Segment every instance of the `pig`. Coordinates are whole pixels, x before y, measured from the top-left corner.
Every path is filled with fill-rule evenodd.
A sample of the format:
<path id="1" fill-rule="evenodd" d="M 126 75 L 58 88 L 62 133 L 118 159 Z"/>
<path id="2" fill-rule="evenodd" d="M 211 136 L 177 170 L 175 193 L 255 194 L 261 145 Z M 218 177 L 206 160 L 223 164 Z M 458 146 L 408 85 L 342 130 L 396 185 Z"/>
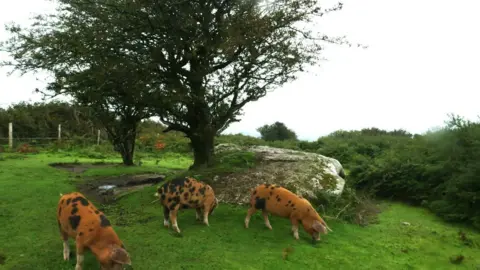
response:
<path id="1" fill-rule="evenodd" d="M 252 215 L 258 210 L 262 210 L 262 212 L 266 227 L 271 230 L 273 230 L 268 218 L 268 213 L 274 214 L 274 215 L 290 219 L 292 226 L 292 230 L 294 238 L 299 240 L 298 229 L 299 220 L 302 224 L 304 230 L 312 236 L 312 242 L 314 243 L 320 239 L 320 233 L 328 234 L 327 230 L 332 231 L 320 216 L 307 199 L 297 195 L 285 188 L 274 184 L 261 184 L 251 190 L 250 204 L 245 221 L 245 228 L 248 228 L 249 222 Z"/>
<path id="2" fill-rule="evenodd" d="M 218 200 L 215 196 L 214 192 L 211 186 L 195 179 L 190 177 L 177 177 L 159 187 L 155 196 L 159 198 L 160 203 L 163 207 L 164 219 L 164 226 L 168 228 L 170 225 L 169 221 L 171 221 L 173 229 L 178 233 L 181 233 L 177 223 L 177 213 L 179 209 L 183 209 L 192 208 L 196 209 L 196 219 L 200 221 L 201 212 L 203 209 L 203 223 L 209 227 L 208 216 L 213 214 L 214 211 L 218 204 Z"/>
<path id="3" fill-rule="evenodd" d="M 63 254 L 64 260 L 69 260 L 70 251 L 68 241 L 69 237 L 75 239 L 76 247 L 76 265 L 75 270 L 81 270 L 83 264 L 85 248 L 88 248 L 95 255 L 101 266 L 101 270 L 113 270 L 122 269 L 124 264 L 131 265 L 131 259 L 122 242 L 117 235 L 104 213 L 100 211 L 82 194 L 78 192 L 74 192 L 64 195 L 60 193 L 60 199 L 58 203 L 57 216 L 58 225 L 63 243 Z"/>

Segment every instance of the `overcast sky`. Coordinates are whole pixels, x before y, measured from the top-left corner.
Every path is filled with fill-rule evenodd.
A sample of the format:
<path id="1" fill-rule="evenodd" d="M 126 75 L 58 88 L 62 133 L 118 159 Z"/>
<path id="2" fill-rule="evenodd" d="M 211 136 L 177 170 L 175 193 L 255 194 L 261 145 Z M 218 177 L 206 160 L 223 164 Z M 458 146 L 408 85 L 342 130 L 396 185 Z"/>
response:
<path id="1" fill-rule="evenodd" d="M 330 47 L 322 54 L 329 60 L 321 62 L 319 66 L 300 76 L 298 80 L 272 92 L 266 97 L 245 107 L 242 121 L 231 125 L 225 133 L 242 133 L 257 136 L 256 128 L 279 120 L 295 131 L 301 139 L 313 140 L 339 129 L 349 130 L 375 126 L 387 130 L 402 128 L 411 132 L 420 133 L 437 126 L 443 125 L 448 113 L 455 113 L 475 121 L 480 113 L 479 97 L 480 79 L 480 33 L 478 29 L 480 22 L 480 0 L 459 0 L 455 1 L 433 0 L 345 0 L 343 11 L 331 13 L 322 20 L 321 26 L 327 34 L 345 35 L 352 41 L 368 45 L 368 49 Z M 32 93 L 32 89 L 44 87 L 45 82 L 36 80 L 35 75 L 14 76 L 6 77 L 7 69 L 0 69 L 0 106 L 4 107 L 14 102 L 25 100 L 38 101 L 41 97 Z M 2 25 L 11 21 L 26 25 L 31 14 L 53 11 L 52 3 L 42 0 L 15 0 L 0 8 L 0 21 Z M 9 37 L 2 27 L 0 34 L 0 41 Z M 2 60 L 7 56 L 0 53 Z M 322 1 L 329 4 L 333 1 Z"/>

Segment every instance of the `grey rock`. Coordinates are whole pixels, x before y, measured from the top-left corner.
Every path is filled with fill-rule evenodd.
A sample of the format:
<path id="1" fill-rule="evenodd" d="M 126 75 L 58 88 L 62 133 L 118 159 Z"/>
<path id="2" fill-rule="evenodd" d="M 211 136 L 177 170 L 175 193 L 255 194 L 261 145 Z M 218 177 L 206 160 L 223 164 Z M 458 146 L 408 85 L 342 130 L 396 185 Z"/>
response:
<path id="1" fill-rule="evenodd" d="M 337 196 L 342 194 L 345 185 L 344 170 L 341 164 L 338 160 L 318 154 L 266 146 L 240 146 L 233 144 L 218 144 L 214 150 L 218 153 L 232 151 L 242 151 L 253 152 L 260 161 L 259 165 L 245 172 L 214 176 L 213 180 L 217 196 L 219 201 L 242 204 L 248 203 L 251 188 L 263 183 L 268 183 L 282 185 L 297 194 L 309 199 L 314 199 L 318 191 L 323 190 L 329 193 Z"/>

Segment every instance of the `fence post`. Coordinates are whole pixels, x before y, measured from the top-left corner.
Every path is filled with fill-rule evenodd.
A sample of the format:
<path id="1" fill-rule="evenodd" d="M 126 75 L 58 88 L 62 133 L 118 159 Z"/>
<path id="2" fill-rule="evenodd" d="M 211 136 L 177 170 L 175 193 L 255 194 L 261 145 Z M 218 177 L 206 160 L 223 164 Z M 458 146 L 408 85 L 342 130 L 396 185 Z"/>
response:
<path id="1" fill-rule="evenodd" d="M 101 133 L 100 128 L 97 132 L 97 145 L 101 144 L 100 143 L 100 137 Z"/>
<path id="2" fill-rule="evenodd" d="M 9 139 L 9 148 L 12 149 L 13 149 L 13 124 L 14 123 L 10 122 L 8 127 L 9 129 L 8 133 Z"/>
<path id="3" fill-rule="evenodd" d="M 58 127 L 58 140 L 60 143 L 61 139 L 61 124 L 59 124 Z"/>

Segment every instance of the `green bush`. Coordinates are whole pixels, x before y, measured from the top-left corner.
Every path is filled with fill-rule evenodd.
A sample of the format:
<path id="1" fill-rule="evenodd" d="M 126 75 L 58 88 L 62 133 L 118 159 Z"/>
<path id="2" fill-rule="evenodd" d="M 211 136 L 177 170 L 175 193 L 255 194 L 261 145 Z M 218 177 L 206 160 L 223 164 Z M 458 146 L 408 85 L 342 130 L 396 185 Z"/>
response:
<path id="1" fill-rule="evenodd" d="M 295 132 L 287 127 L 284 123 L 278 121 L 274 123 L 269 125 L 265 125 L 258 128 L 257 127 L 257 131 L 261 134 L 261 138 L 266 141 L 274 141 L 293 140 L 297 140 L 297 136 Z"/>
<path id="2" fill-rule="evenodd" d="M 480 229 L 480 124 L 453 117 L 448 126 L 440 130 L 411 138 L 400 143 L 394 143 L 387 149 L 374 158 L 370 158 L 368 151 L 360 153 L 366 158 L 355 157 L 357 165 L 350 168 L 350 181 L 358 188 L 372 193 L 378 196 L 392 198 L 410 202 L 426 207 L 447 221 L 464 222 L 472 224 Z"/>
<path id="3" fill-rule="evenodd" d="M 321 191 L 316 194 L 317 200 L 312 201 L 312 204 L 317 205 L 317 210 L 321 216 L 342 220 L 347 222 L 357 224 L 361 226 L 365 226 L 379 222 L 377 218 L 380 210 L 376 203 L 370 197 L 363 193 L 359 193 L 354 189 L 347 186 L 340 196 L 333 195 L 329 193 Z"/>
<path id="4" fill-rule="evenodd" d="M 231 143 L 239 145 L 248 146 L 261 145 L 265 145 L 266 143 L 265 141 L 259 138 L 244 135 L 240 134 L 236 134 L 234 135 L 222 135 L 217 137 L 216 139 L 216 143 L 219 144 L 227 143 Z"/>

